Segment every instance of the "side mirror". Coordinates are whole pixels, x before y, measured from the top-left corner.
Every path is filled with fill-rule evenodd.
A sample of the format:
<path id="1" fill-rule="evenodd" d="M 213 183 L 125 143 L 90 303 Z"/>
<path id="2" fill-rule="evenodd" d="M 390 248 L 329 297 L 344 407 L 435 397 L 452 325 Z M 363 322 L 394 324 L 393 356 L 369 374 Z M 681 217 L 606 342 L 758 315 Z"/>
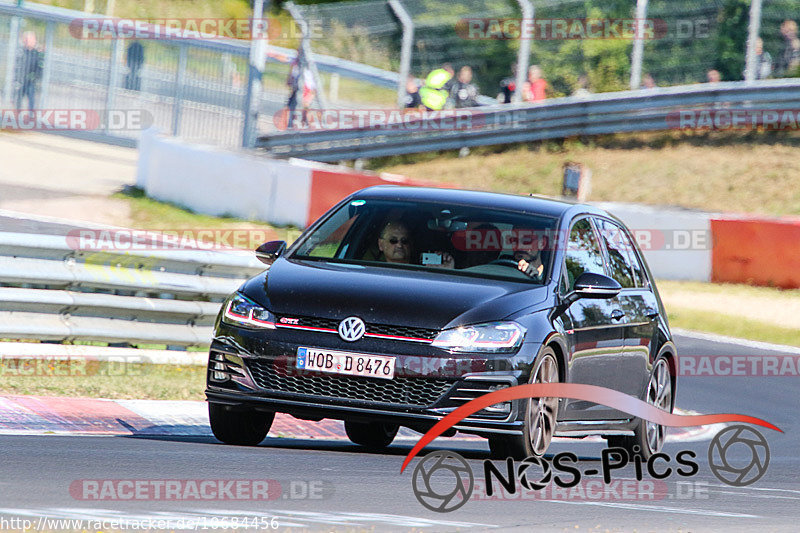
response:
<path id="1" fill-rule="evenodd" d="M 615 297 L 621 291 L 621 286 L 618 282 L 607 276 L 600 274 L 585 272 L 576 279 L 574 286 L 574 292 L 578 298 L 607 299 Z"/>
<path id="2" fill-rule="evenodd" d="M 271 265 L 279 257 L 283 254 L 287 246 L 286 241 L 269 241 L 261 245 L 255 250 L 255 254 L 258 260 L 267 265 Z"/>
<path id="3" fill-rule="evenodd" d="M 620 292 L 621 288 L 619 283 L 605 275 L 586 272 L 578 276 L 574 284 L 574 290 L 566 295 L 561 301 L 553 310 L 550 317 L 553 319 L 565 312 L 571 304 L 578 300 L 583 298 L 596 299 L 609 299 L 614 297 Z"/>

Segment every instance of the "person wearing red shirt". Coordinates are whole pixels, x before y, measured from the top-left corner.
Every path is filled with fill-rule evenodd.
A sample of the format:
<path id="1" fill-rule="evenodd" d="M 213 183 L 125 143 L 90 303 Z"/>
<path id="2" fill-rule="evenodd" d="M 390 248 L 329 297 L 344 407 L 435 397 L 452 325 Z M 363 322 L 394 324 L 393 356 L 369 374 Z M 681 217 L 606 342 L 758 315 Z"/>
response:
<path id="1" fill-rule="evenodd" d="M 546 99 L 546 94 L 547 82 L 543 79 L 541 68 L 537 65 L 532 65 L 528 71 L 528 79 L 523 88 L 523 99 L 528 102 L 538 101 Z"/>

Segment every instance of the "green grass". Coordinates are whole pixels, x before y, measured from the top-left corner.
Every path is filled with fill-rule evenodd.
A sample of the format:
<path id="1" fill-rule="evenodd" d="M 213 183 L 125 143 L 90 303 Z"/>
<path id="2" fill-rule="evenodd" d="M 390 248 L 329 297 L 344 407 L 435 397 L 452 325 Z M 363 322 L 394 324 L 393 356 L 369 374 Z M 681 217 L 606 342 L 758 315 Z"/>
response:
<path id="1" fill-rule="evenodd" d="M 740 212 L 774 215 L 800 214 L 800 133 L 783 132 L 709 133 L 670 132 L 626 134 L 477 148 L 467 157 L 457 158 L 458 151 L 418 154 L 370 160 L 369 168 L 416 178 L 450 183 L 463 188 L 520 194 L 534 193 L 560 196 L 564 164 L 568 162 L 584 163 L 592 172 L 590 201 L 632 202 L 656 205 L 675 205 L 709 211 Z"/>
<path id="2" fill-rule="evenodd" d="M 131 212 L 130 225 L 138 229 L 151 230 L 163 229 L 170 230 L 231 229 L 241 229 L 262 230 L 267 240 L 284 240 L 291 244 L 300 234 L 301 230 L 293 226 L 278 227 L 263 222 L 246 220 L 233 217 L 217 217 L 195 213 L 191 210 L 176 204 L 158 201 L 147 197 L 141 189 L 135 188 L 129 188 L 124 191 L 117 193 L 112 197 L 128 201 Z"/>
<path id="3" fill-rule="evenodd" d="M 800 330 L 775 326 L 736 315 L 711 313 L 688 308 L 671 306 L 667 310 L 670 327 L 711 333 L 752 340 L 800 347 Z"/>
<path id="4" fill-rule="evenodd" d="M 196 365 L 159 365 L 153 364 L 89 361 L 74 359 L 64 364 L 51 363 L 37 367 L 30 364 L 19 365 L 12 360 L 4 359 L 0 363 L 0 394 L 109 398 L 116 399 L 187 400 L 204 400 L 204 395 L 206 367 Z"/>

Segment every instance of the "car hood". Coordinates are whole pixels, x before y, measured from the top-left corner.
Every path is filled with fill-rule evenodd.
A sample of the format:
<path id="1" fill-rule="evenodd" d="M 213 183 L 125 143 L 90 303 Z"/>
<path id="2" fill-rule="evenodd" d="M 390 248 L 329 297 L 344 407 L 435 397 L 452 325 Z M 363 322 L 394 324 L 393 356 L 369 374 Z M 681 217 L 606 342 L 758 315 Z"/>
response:
<path id="1" fill-rule="evenodd" d="M 320 261 L 288 260 L 281 257 L 268 270 L 245 283 L 241 290 L 250 298 L 278 315 L 307 316 L 341 319 L 355 315 L 368 322 L 435 329 L 500 320 L 520 310 L 542 302 L 547 296 L 547 287 L 479 278 L 376 266 L 353 265 Z"/>

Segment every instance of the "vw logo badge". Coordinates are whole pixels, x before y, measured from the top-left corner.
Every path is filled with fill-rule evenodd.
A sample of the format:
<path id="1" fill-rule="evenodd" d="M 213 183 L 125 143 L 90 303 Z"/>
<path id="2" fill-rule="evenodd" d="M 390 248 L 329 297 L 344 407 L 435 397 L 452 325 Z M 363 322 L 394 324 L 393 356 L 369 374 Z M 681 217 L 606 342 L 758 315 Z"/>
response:
<path id="1" fill-rule="evenodd" d="M 338 328 L 338 332 L 341 338 L 346 341 L 351 342 L 359 340 L 365 333 L 365 324 L 360 318 L 353 316 L 354 317 L 349 317 L 341 321 Z"/>

